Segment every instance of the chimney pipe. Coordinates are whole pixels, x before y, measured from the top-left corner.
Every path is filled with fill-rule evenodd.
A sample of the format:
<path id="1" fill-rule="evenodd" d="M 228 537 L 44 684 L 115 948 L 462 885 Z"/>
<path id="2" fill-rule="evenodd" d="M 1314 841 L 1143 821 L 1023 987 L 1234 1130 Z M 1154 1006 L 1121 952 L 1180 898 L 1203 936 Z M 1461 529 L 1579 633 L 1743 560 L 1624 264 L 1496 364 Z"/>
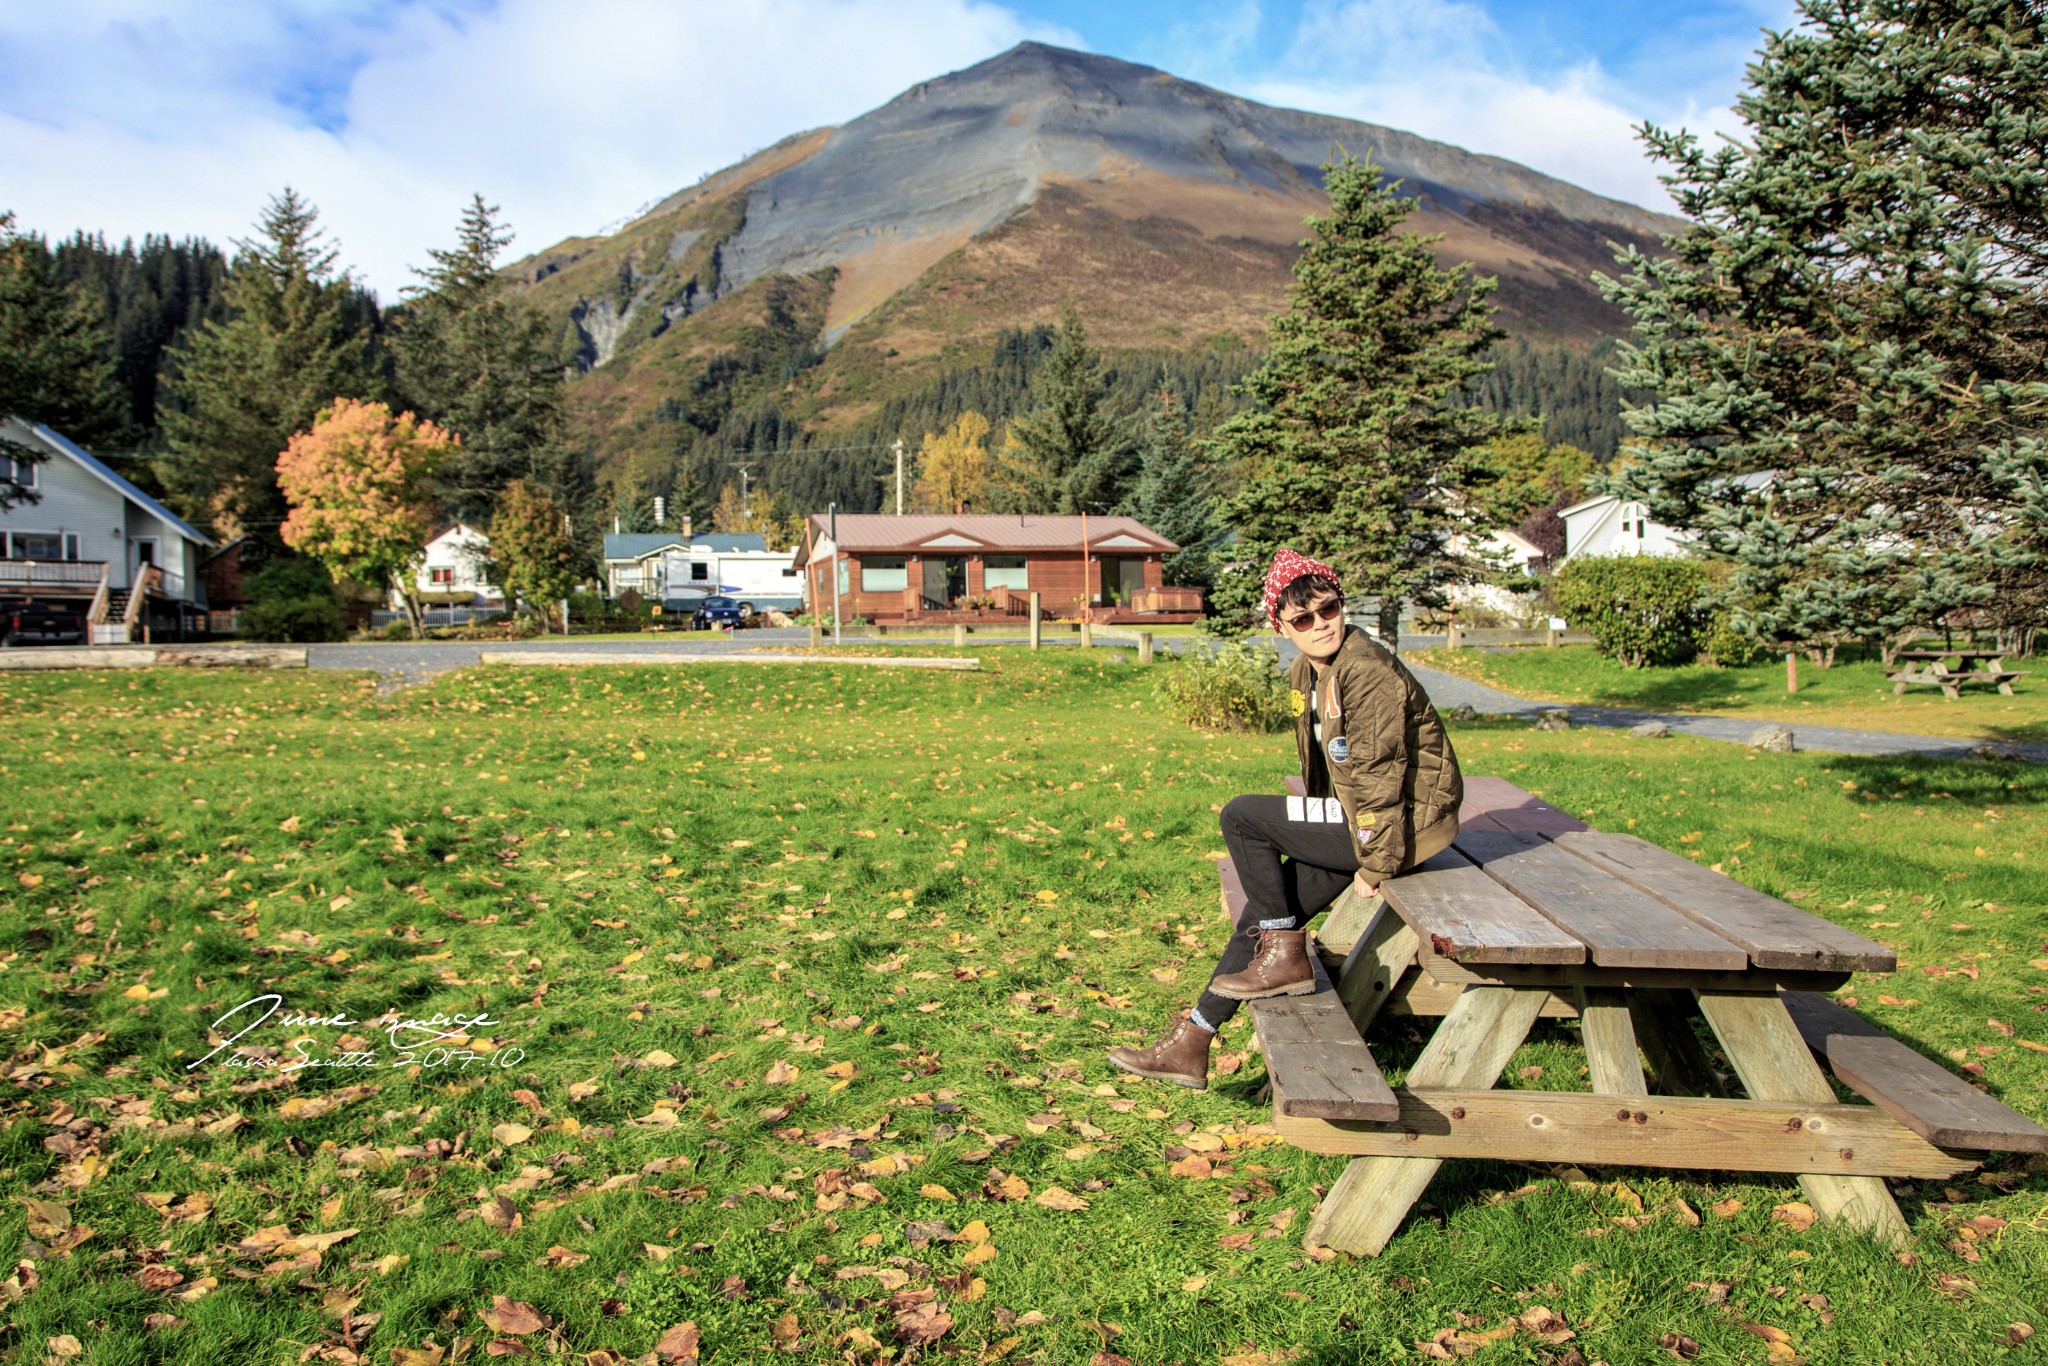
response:
<path id="1" fill-rule="evenodd" d="M 686 541 L 690 539 L 692 535 L 691 526 L 691 519 L 688 515 L 684 515 L 681 519 L 681 532 L 683 537 Z"/>

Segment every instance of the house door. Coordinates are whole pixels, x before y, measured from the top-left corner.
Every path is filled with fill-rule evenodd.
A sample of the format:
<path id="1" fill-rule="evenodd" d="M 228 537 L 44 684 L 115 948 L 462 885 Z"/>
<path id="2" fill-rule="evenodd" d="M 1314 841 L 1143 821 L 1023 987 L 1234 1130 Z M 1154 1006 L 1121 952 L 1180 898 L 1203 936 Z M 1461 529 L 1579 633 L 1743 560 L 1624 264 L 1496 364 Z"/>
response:
<path id="1" fill-rule="evenodd" d="M 134 562 L 131 571 L 130 584 L 134 585 L 138 584 L 146 566 L 152 566 L 158 564 L 158 540 L 153 537 L 132 538 L 131 543 Z"/>
<path id="2" fill-rule="evenodd" d="M 966 560 L 964 556 L 928 557 L 922 559 L 922 596 L 929 602 L 949 607 L 966 593 Z"/>
<path id="3" fill-rule="evenodd" d="M 1145 583 L 1145 560 L 1134 557 L 1104 557 L 1102 564 L 1102 588 L 1105 601 L 1128 606 Z"/>

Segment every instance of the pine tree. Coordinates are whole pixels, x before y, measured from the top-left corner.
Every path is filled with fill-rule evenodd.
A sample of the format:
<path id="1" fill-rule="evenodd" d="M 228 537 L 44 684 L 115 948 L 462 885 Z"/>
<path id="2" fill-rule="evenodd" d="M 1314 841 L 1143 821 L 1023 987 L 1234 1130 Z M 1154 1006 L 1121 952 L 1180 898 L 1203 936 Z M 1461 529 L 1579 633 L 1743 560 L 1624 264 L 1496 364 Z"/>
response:
<path id="1" fill-rule="evenodd" d="M 172 501 L 226 539 L 250 529 L 274 529 L 286 515 L 277 480 L 277 459 L 294 433 L 310 428 L 316 415 L 339 398 L 373 398 L 381 388 L 370 365 L 371 328 L 357 305 L 358 290 L 348 275 L 334 273 L 335 248 L 324 241 L 314 207 L 288 186 L 266 204 L 255 240 L 237 241 L 238 253 L 221 294 L 225 317 L 189 332 L 173 357 L 164 387 L 169 404 L 161 415 L 169 447 L 157 468 Z"/>
<path id="2" fill-rule="evenodd" d="M 1709 148 L 1692 135 L 1645 126 L 1642 134 L 1693 229 L 1668 241 L 1672 256 L 1618 255 L 1628 274 L 1601 285 L 1636 321 L 1620 379 L 1655 396 L 1629 414 L 1634 462 L 1606 487 L 1647 503 L 1658 520 L 1695 530 L 1702 551 L 1733 566 L 1724 594 L 1739 625 L 1757 637 L 1824 649 L 1849 635 L 1896 634 L 1972 608 L 1998 622 L 2036 600 L 2048 554 L 2037 509 L 2048 470 L 2048 112 L 2048 57 L 2038 8 L 1984 0 L 1801 0 L 1797 27 L 1768 36 L 1737 107 L 1747 135 Z"/>
<path id="3" fill-rule="evenodd" d="M 999 473 L 1005 499 L 1017 511 L 1068 515 L 1106 510 L 1120 501 L 1132 476 L 1132 442 L 1124 422 L 1107 407 L 1108 389 L 1100 357 L 1091 349 L 1078 310 L 1070 303 L 1064 311 L 1055 342 L 1033 380 L 1033 409 L 1009 423 L 1005 444 L 1014 451 Z"/>
<path id="4" fill-rule="evenodd" d="M 1170 585 L 1209 586 L 1214 576 L 1214 554 L 1224 532 L 1216 520 L 1216 499 L 1211 476 L 1198 457 L 1188 433 L 1181 403 L 1173 393 L 1162 390 L 1143 415 L 1137 437 L 1139 476 L 1124 511 L 1182 548 L 1163 562 L 1163 581 Z"/>
<path id="5" fill-rule="evenodd" d="M 97 298 L 80 289 L 67 287 L 55 275 L 47 248 L 39 237 L 15 233 L 12 213 L 0 215 L 0 416 L 44 424 L 88 447 L 122 439 L 129 431 L 110 356 L 111 342 Z M 32 464 L 42 459 L 42 447 L 0 442 L 0 454 Z M 0 510 L 37 495 L 0 480 Z"/>
<path id="6" fill-rule="evenodd" d="M 1248 626 L 1258 600 L 1258 576 L 1276 548 L 1286 544 L 1338 567 L 1351 598 L 1377 599 L 1382 637 L 1394 640 L 1403 604 L 1443 607 L 1451 585 L 1485 578 L 1489 566 L 1451 551 L 1451 537 L 1478 525 L 1474 501 L 1490 474 L 1474 450 L 1500 432 L 1502 419 L 1456 401 L 1487 368 L 1487 350 L 1504 334 L 1490 322 L 1493 279 L 1469 279 L 1469 266 L 1438 268 L 1430 248 L 1439 238 L 1396 231 L 1413 208 L 1372 162 L 1341 154 L 1324 168 L 1331 211 L 1308 220 L 1311 233 L 1295 266 L 1288 309 L 1271 320 L 1269 357 L 1242 386 L 1257 405 L 1224 423 L 1211 445 L 1215 463 L 1243 469 L 1243 481 L 1225 502 L 1224 517 L 1241 535 L 1234 556 L 1245 568 L 1220 581 L 1213 605 L 1224 628 Z"/>
<path id="7" fill-rule="evenodd" d="M 495 264 L 514 234 L 497 220 L 498 209 L 476 194 L 464 212 L 454 249 L 429 248 L 432 265 L 417 272 L 425 283 L 407 289 L 394 340 L 399 388 L 409 404 L 463 437 L 462 453 L 441 471 L 440 495 L 450 516 L 478 521 L 512 479 L 524 478 L 542 485 L 572 514 L 587 501 L 588 481 L 563 437 L 561 391 L 564 376 L 547 322 L 536 310 L 511 295 Z"/>

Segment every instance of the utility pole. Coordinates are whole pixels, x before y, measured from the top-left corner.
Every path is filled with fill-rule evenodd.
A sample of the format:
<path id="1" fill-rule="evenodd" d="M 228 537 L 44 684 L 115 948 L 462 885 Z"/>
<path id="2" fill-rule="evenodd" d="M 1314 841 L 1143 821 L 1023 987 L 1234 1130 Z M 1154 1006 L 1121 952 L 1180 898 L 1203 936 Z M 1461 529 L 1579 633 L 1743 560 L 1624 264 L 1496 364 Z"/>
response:
<path id="1" fill-rule="evenodd" d="M 749 497 L 749 485 L 750 465 L 742 462 L 728 462 L 731 466 L 738 469 L 741 482 L 742 525 L 750 526 L 752 519 Z"/>
<path id="2" fill-rule="evenodd" d="M 840 566 L 843 561 L 842 551 L 836 535 L 836 503 L 828 503 L 828 537 L 832 546 L 832 558 L 829 566 L 833 585 L 833 641 L 835 646 L 841 645 L 840 611 L 840 593 L 839 582 Z"/>
<path id="3" fill-rule="evenodd" d="M 904 466 L 905 444 L 899 437 L 892 446 L 895 459 L 895 511 L 897 516 L 904 515 Z"/>

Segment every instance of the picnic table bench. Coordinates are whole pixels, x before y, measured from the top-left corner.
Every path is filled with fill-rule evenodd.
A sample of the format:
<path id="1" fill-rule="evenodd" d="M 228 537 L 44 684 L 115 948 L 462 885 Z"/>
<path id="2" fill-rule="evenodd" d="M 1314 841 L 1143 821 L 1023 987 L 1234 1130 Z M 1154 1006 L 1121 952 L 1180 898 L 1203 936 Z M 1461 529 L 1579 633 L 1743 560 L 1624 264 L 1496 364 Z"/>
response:
<path id="1" fill-rule="evenodd" d="M 1377 1255 L 1448 1157 L 1797 1174 L 1815 1211 L 1895 1243 L 1908 1231 L 1882 1177 L 1947 1178 L 1978 1166 L 1987 1151 L 2048 1152 L 2048 1131 L 1824 996 L 1860 972 L 1892 972 L 1897 958 L 1884 946 L 1630 835 L 1599 832 L 1502 779 L 1469 777 L 1455 845 L 1366 898 L 1349 889 L 1331 909 L 1320 936 L 1315 994 L 1248 1002 L 1268 1070 L 1277 1131 L 1297 1148 L 1353 1157 L 1309 1224 L 1306 1246 Z M 1537 1018 L 1577 1018 L 1588 1061 L 1590 1091 L 1571 1093 L 1494 1089 Z M 1388 1085 L 1365 1037 L 1381 1013 L 1437 1017 L 1436 1028 L 1400 1086 Z M 1219 864 L 1225 913 L 1235 920 L 1244 895 L 1228 859 Z M 1734 1076 L 1719 1073 L 1694 1023 L 1709 1028 Z M 1871 1104 L 1841 1104 L 1821 1064 L 1847 1089 Z M 1333 974 L 1321 954 L 1339 955 Z"/>

